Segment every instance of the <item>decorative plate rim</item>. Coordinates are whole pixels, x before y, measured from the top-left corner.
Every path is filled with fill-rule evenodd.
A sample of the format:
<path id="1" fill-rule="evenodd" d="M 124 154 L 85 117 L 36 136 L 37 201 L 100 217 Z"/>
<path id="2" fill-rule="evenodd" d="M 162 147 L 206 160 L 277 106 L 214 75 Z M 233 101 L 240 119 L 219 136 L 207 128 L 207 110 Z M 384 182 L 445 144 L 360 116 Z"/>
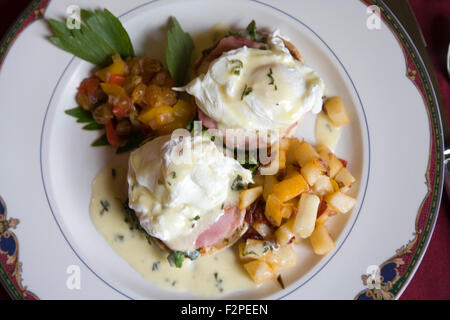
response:
<path id="1" fill-rule="evenodd" d="M 380 8 L 382 19 L 396 38 L 404 54 L 407 68 L 407 76 L 413 82 L 423 98 L 428 117 L 430 128 L 430 146 L 426 177 L 428 190 L 418 210 L 413 235 L 413 239 L 396 251 L 394 255 L 380 265 L 381 289 L 364 289 L 356 295 L 354 299 L 388 299 L 399 298 L 413 277 L 427 249 L 437 221 L 443 190 L 443 176 L 444 172 L 443 161 L 443 137 L 442 118 L 438 107 L 439 103 L 436 96 L 438 89 L 434 87 L 427 69 L 414 43 L 405 29 L 398 19 L 382 0 L 359 0 L 367 6 L 375 5 Z M 13 299 L 38 299 L 38 297 L 21 284 L 21 264 L 18 260 L 19 252 L 18 238 L 8 229 L 15 228 L 15 224 L 10 226 L 7 222 L 16 219 L 6 220 L 6 205 L 1 197 L 0 222 L 4 224 L 0 228 L 0 238 L 6 234 L 13 237 L 16 246 L 14 271 L 1 259 L 0 260 L 0 282 Z M 51 0 L 33 0 L 25 9 L 6 33 L 0 43 L 0 69 L 10 49 L 21 32 L 34 21 L 41 18 Z M 371 276 L 361 275 L 363 283 L 366 287 Z M 0 258 L 3 258 L 8 254 L 0 251 Z M 390 278 L 384 277 L 388 274 Z"/>

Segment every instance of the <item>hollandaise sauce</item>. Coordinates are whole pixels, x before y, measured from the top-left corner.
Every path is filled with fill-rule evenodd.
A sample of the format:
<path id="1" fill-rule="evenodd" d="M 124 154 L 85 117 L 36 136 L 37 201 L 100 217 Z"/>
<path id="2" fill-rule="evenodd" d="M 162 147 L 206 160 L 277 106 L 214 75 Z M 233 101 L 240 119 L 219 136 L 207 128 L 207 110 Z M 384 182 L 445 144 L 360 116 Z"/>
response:
<path id="1" fill-rule="evenodd" d="M 317 145 L 321 145 L 325 146 L 329 149 L 334 152 L 337 144 L 339 140 L 341 133 L 341 129 L 333 125 L 325 113 L 322 111 L 317 115 L 315 129 L 315 136 Z"/>
<path id="2" fill-rule="evenodd" d="M 113 249 L 134 269 L 145 279 L 155 285 L 168 290 L 185 291 L 207 297 L 220 295 L 240 290 L 254 288 L 255 284 L 251 280 L 240 263 L 235 248 L 228 248 L 214 255 L 206 257 L 200 257 L 193 261 L 186 258 L 181 269 L 170 265 L 167 259 L 169 252 L 160 248 L 155 242 L 149 241 L 141 231 L 137 230 L 124 205 L 127 197 L 127 169 L 120 165 L 111 165 L 104 168 L 96 177 L 92 185 L 92 195 L 90 207 L 90 216 L 95 227 Z"/>

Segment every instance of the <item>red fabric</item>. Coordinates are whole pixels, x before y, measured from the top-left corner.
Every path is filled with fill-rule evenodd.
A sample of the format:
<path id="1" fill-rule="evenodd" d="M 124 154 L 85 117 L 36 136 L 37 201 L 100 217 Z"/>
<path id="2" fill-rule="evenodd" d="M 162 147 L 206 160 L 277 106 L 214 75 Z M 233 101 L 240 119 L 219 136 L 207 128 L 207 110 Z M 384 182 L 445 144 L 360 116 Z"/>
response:
<path id="1" fill-rule="evenodd" d="M 450 217 L 448 197 L 444 193 L 437 223 L 427 251 L 415 275 L 401 297 L 401 299 L 450 299 L 450 277 L 448 274 L 448 267 L 450 264 L 450 251 L 448 247 L 450 244 Z M 447 52 L 450 40 L 450 2 L 447 0 L 409 0 L 423 33 L 439 84 L 440 90 L 442 96 L 446 114 L 443 118 L 449 123 L 450 117 L 450 83 L 446 68 L 446 62 Z"/>
<path id="2" fill-rule="evenodd" d="M 447 272 L 450 264 L 450 251 L 448 247 L 450 243 L 450 218 L 449 205 L 446 194 L 444 195 L 438 219 L 429 247 L 419 268 L 400 299 L 450 299 L 450 277 Z M 447 123 L 450 119 L 450 83 L 446 73 L 446 54 L 450 38 L 450 2 L 446 0 L 409 0 L 427 42 L 429 53 L 433 62 L 445 108 Z M 23 10 L 31 0 L 0 0 L 0 34 L 2 38 Z M 0 285 L 0 300 L 10 299 L 8 295 Z"/>

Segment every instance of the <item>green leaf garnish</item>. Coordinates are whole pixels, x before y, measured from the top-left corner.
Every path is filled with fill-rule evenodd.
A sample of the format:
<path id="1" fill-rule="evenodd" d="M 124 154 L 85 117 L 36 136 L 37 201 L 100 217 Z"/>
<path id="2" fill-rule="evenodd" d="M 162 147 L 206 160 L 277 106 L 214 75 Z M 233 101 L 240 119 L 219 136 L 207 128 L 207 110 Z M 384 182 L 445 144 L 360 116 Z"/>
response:
<path id="1" fill-rule="evenodd" d="M 92 122 L 87 124 L 81 129 L 88 130 L 99 130 L 105 127 L 104 126 L 104 125 L 99 124 L 95 122 Z"/>
<path id="2" fill-rule="evenodd" d="M 130 136 L 128 141 L 127 144 L 121 147 L 118 147 L 116 151 L 116 154 L 119 154 L 133 150 L 139 147 L 142 142 L 144 141 L 145 137 L 139 132 L 135 132 Z"/>
<path id="3" fill-rule="evenodd" d="M 77 123 L 85 123 L 87 124 L 82 127 L 82 129 L 87 130 L 98 130 L 104 128 L 104 126 L 95 122 L 95 121 L 92 116 L 91 112 L 87 111 L 80 107 L 76 107 L 76 108 L 65 110 L 65 113 L 77 119 Z"/>
<path id="4" fill-rule="evenodd" d="M 256 41 L 256 24 L 254 20 L 252 20 L 249 25 L 248 25 L 246 29 L 247 33 L 246 39 L 247 38 L 253 41 Z"/>
<path id="5" fill-rule="evenodd" d="M 96 10 L 93 13 L 82 9 L 82 16 L 83 20 L 80 25 L 80 29 L 69 30 L 65 23 L 54 19 L 47 20 L 51 26 L 54 36 L 50 38 L 51 42 L 61 49 L 71 53 L 82 59 L 98 65 L 106 65 L 112 62 L 111 58 L 116 52 L 125 57 L 134 56 L 134 50 L 129 37 L 118 18 L 106 9 L 104 11 Z"/>
<path id="6" fill-rule="evenodd" d="M 168 33 L 168 40 L 166 48 L 166 60 L 169 71 L 177 86 L 184 85 L 188 79 L 191 57 L 194 46 L 193 41 L 189 33 L 184 32 L 180 25 L 175 17 L 171 17 L 172 26 Z"/>

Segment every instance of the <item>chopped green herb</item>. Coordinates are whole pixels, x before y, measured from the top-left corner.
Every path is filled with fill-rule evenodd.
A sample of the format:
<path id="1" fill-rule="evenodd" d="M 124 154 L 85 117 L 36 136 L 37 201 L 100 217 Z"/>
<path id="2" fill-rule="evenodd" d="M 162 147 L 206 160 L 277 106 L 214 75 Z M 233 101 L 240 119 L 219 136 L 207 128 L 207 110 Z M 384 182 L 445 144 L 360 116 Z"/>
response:
<path id="1" fill-rule="evenodd" d="M 274 248 L 274 247 L 273 243 L 269 241 L 265 241 L 263 244 L 263 250 L 264 248 L 263 252 L 265 253 L 270 249 L 272 252 Z"/>
<path id="2" fill-rule="evenodd" d="M 241 96 L 241 100 L 243 100 L 244 96 L 245 96 L 249 95 L 252 91 L 252 88 L 247 86 L 247 84 L 246 84 L 243 91 Z"/>
<path id="3" fill-rule="evenodd" d="M 103 215 L 104 212 L 108 212 L 109 210 L 110 205 L 109 201 L 105 200 L 100 200 L 100 205 L 101 203 L 102 208 L 100 212 L 100 215 Z"/>
<path id="4" fill-rule="evenodd" d="M 187 251 L 185 252 L 185 256 L 191 260 L 196 260 L 200 255 L 200 251 L 198 248 L 197 250 L 191 251 Z"/>
<path id="5" fill-rule="evenodd" d="M 166 50 L 166 60 L 169 71 L 177 86 L 184 85 L 188 79 L 191 57 L 194 46 L 193 41 L 189 33 L 184 32 L 179 23 L 175 17 L 171 17 L 171 21 L 172 27 L 169 29 Z"/>
<path id="6" fill-rule="evenodd" d="M 162 180 L 158 179 L 158 185 L 163 185 L 163 184 Z"/>
<path id="7" fill-rule="evenodd" d="M 176 177 L 177 176 L 175 171 L 174 171 L 170 174 L 172 174 L 172 179 L 175 179 Z"/>
<path id="8" fill-rule="evenodd" d="M 234 65 L 231 71 L 234 75 L 240 75 L 240 73 L 243 67 L 243 62 L 241 60 L 237 59 L 234 59 L 229 62 L 233 65 Z"/>
<path id="9" fill-rule="evenodd" d="M 251 254 L 255 255 L 257 254 L 253 251 L 244 251 L 242 254 L 242 256 L 246 256 Z"/>
<path id="10" fill-rule="evenodd" d="M 216 286 L 220 292 L 223 292 L 223 280 L 220 278 L 219 277 L 217 271 L 216 273 L 215 271 L 214 276 L 216 282 Z"/>
<path id="11" fill-rule="evenodd" d="M 270 68 L 270 72 L 267 74 L 270 79 L 269 85 L 274 85 L 274 80 L 273 75 L 272 68 Z"/>
<path id="12" fill-rule="evenodd" d="M 152 267 L 152 271 L 158 271 L 159 269 L 160 263 L 162 262 L 158 261 L 154 263 L 153 263 Z"/>
<path id="13" fill-rule="evenodd" d="M 234 191 L 242 190 L 246 187 L 245 186 L 242 181 L 242 177 L 239 175 L 238 175 L 231 185 L 231 189 Z"/>
<path id="14" fill-rule="evenodd" d="M 122 235 L 116 235 L 114 238 L 115 241 L 118 242 L 123 242 L 124 238 L 124 236 Z"/>
<path id="15" fill-rule="evenodd" d="M 181 268 L 185 257 L 185 255 L 183 252 L 179 251 L 170 251 L 170 253 L 167 258 L 170 265 L 179 268 Z"/>
<path id="16" fill-rule="evenodd" d="M 232 36 L 239 37 L 243 37 L 241 33 L 233 31 L 229 31 L 225 36 L 226 37 Z"/>

